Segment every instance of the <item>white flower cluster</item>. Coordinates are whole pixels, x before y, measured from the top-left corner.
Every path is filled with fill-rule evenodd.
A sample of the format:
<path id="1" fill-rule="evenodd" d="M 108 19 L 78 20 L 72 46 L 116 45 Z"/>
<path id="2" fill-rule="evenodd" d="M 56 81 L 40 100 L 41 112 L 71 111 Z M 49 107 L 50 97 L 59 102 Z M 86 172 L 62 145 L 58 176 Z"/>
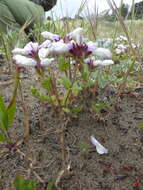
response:
<path id="1" fill-rule="evenodd" d="M 120 36 L 116 38 L 115 41 L 114 48 L 115 46 L 115 52 L 117 55 L 121 55 L 128 52 L 130 48 L 130 45 L 128 43 L 128 39 L 124 36 Z M 139 48 L 141 46 L 138 44 L 133 43 L 131 44 L 133 49 Z"/>
<path id="2" fill-rule="evenodd" d="M 55 56 L 62 55 L 66 55 L 72 58 L 75 62 L 80 59 L 81 59 L 86 63 L 88 64 L 87 59 L 88 58 L 90 58 L 90 64 L 95 61 L 99 63 L 100 61 L 100 64 L 93 64 L 92 66 L 96 65 L 101 65 L 105 66 L 106 65 L 113 64 L 112 58 L 112 54 L 109 49 L 103 48 L 99 48 L 97 47 L 97 43 L 91 41 L 87 42 L 85 42 L 83 35 L 83 30 L 82 28 L 78 28 L 76 29 L 65 36 L 63 38 L 57 34 L 54 34 L 46 31 L 41 33 L 42 37 L 47 39 L 41 44 L 30 42 L 23 48 L 16 48 L 12 51 L 13 55 L 13 59 L 15 60 L 16 64 L 23 66 L 43 67 L 47 66 L 55 61 Z M 96 56 L 101 58 L 101 60 L 96 60 L 92 58 L 94 56 Z M 106 58 L 107 61 L 102 60 Z M 92 55 L 92 56 L 91 58 L 90 55 Z"/>
<path id="3" fill-rule="evenodd" d="M 125 45 L 121 44 L 117 44 L 116 47 L 115 51 L 117 55 L 118 54 L 119 55 L 120 54 L 124 54 L 128 49 L 129 48 Z"/>
<path id="4" fill-rule="evenodd" d="M 120 42 L 124 41 L 128 41 L 128 39 L 124 36 L 121 35 L 114 40 L 118 41 L 122 41 Z"/>
<path id="5" fill-rule="evenodd" d="M 23 49 L 21 48 L 15 48 L 12 52 L 14 56 L 13 57 L 14 61 L 15 60 L 17 65 L 24 66 L 34 67 L 39 66 L 46 66 L 54 61 L 54 59 L 52 58 L 45 58 L 47 57 L 43 58 L 41 55 L 41 50 L 39 45 L 38 44 L 38 43 L 29 42 Z"/>
<path id="6" fill-rule="evenodd" d="M 130 45 L 129 45 L 127 37 L 121 35 L 117 37 L 114 40 L 110 38 L 105 38 L 96 40 L 96 43 L 98 47 L 108 48 L 113 47 L 113 48 L 115 51 L 116 55 L 120 55 L 124 54 L 128 52 L 130 48 Z M 132 45 L 131 43 L 133 49 L 136 49 L 140 47 L 140 45 L 138 44 L 133 43 L 133 39 L 131 39 L 132 43 Z"/>

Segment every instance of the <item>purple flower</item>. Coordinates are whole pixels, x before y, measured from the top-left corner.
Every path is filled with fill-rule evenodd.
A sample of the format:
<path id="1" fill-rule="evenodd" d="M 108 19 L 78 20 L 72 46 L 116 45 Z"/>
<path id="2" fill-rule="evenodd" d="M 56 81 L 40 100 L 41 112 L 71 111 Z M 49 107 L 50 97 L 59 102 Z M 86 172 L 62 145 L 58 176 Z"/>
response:
<path id="1" fill-rule="evenodd" d="M 11 52 L 15 55 L 17 55 L 17 54 L 25 56 L 37 57 L 38 55 L 39 47 L 38 43 L 29 42 L 24 48 L 16 48 Z"/>
<path id="2" fill-rule="evenodd" d="M 92 53 L 92 51 L 87 47 L 89 46 L 84 43 L 80 44 L 73 42 L 69 45 L 69 53 L 73 55 L 75 57 L 79 59 L 84 58 Z"/>

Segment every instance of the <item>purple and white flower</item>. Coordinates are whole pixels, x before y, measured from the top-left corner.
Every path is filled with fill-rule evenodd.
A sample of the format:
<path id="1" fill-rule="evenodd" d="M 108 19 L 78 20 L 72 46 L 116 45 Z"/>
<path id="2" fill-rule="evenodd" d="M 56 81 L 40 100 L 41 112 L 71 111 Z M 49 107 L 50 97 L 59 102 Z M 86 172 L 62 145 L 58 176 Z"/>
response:
<path id="1" fill-rule="evenodd" d="M 122 36 L 117 37 L 116 40 L 117 41 L 128 41 L 128 39 L 124 36 L 120 35 Z"/>
<path id="2" fill-rule="evenodd" d="M 29 42 L 23 49 L 21 48 L 16 48 L 11 52 L 14 54 L 13 59 L 15 60 L 16 64 L 20 66 L 20 65 L 23 66 L 36 67 L 37 65 L 40 66 L 47 66 L 55 60 L 52 58 L 47 58 L 46 56 L 42 56 L 41 51 L 39 50 L 41 50 L 38 44 L 38 43 Z M 42 48 L 45 50 L 47 49 Z"/>
<path id="3" fill-rule="evenodd" d="M 16 54 L 18 55 L 14 55 L 13 58 L 15 61 L 17 65 L 22 66 L 35 67 L 37 64 L 36 60 L 35 60 L 32 58 L 27 57 L 22 55 Z"/>
<path id="4" fill-rule="evenodd" d="M 41 33 L 42 37 L 52 41 L 58 41 L 62 38 L 57 34 L 54 34 L 50 32 L 44 31 L 46 32 L 43 32 Z"/>
<path id="5" fill-rule="evenodd" d="M 16 48 L 13 50 L 12 51 L 13 54 L 15 55 L 19 54 L 20 55 L 30 56 L 34 57 L 38 55 L 39 47 L 38 43 L 29 42 L 24 48 Z"/>
<path id="6" fill-rule="evenodd" d="M 24 67 L 33 67 L 40 66 L 45 67 L 54 62 L 54 58 L 48 58 L 42 59 L 39 61 L 37 61 L 33 58 L 28 57 L 21 55 L 14 55 L 13 58 L 15 61 L 17 65 Z"/>
<path id="7" fill-rule="evenodd" d="M 108 60 L 110 59 L 106 60 L 95 60 L 95 59 L 93 56 L 92 58 L 88 58 L 83 61 L 88 64 L 91 68 L 93 68 L 97 66 L 107 66 L 115 64 L 113 60 Z"/>
<path id="8" fill-rule="evenodd" d="M 92 51 L 88 46 L 88 45 L 84 43 L 80 44 L 73 42 L 69 44 L 69 53 L 73 56 L 79 59 L 85 58 L 85 57 L 89 56 L 92 52 Z"/>
<path id="9" fill-rule="evenodd" d="M 81 44 L 79 43 L 83 43 L 83 28 L 79 28 L 81 27 L 78 28 L 74 30 L 70 33 L 66 35 L 66 39 L 67 38 L 70 40 L 75 40 L 75 42 Z"/>

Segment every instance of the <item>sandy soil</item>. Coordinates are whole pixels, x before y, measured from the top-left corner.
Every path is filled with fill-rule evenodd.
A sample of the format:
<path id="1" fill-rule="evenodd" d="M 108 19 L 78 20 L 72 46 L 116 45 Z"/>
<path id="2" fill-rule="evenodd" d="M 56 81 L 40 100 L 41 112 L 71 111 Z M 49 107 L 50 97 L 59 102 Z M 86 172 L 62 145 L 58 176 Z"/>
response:
<path id="1" fill-rule="evenodd" d="M 65 136 L 65 151 L 66 155 L 65 166 L 70 165 L 70 170 L 65 172 L 61 177 L 58 184 L 59 189 L 66 190 L 126 190 L 143 189 L 143 130 L 138 125 L 139 122 L 143 122 L 143 88 L 136 90 L 137 96 L 123 95 L 120 103 L 107 118 L 106 121 L 99 121 L 91 112 L 83 112 L 76 118 L 72 118 L 69 122 L 64 132 Z M 28 83 L 30 81 L 28 77 L 22 79 L 22 87 L 29 117 L 30 123 L 30 140 L 20 146 L 15 150 L 4 152 L 2 147 L 0 151 L 0 189 L 2 190 L 9 186 L 17 175 L 21 175 L 29 178 L 33 178 L 37 181 L 39 189 L 37 190 L 43 190 L 45 184 L 57 180 L 59 173 L 62 169 L 62 161 L 59 129 L 64 122 L 56 117 L 48 107 L 26 93 L 29 91 Z M 18 141 L 22 137 L 23 131 L 23 120 L 22 103 L 19 97 L 15 121 L 10 130 L 10 134 L 14 142 Z M 4 96 L 7 103 L 14 87 L 10 84 L 8 84 L 12 76 L 4 75 L 6 77 L 0 76 L 0 91 Z M 91 135 L 95 136 L 109 151 L 109 154 L 100 155 L 97 153 L 95 147 L 91 144 L 90 139 Z"/>

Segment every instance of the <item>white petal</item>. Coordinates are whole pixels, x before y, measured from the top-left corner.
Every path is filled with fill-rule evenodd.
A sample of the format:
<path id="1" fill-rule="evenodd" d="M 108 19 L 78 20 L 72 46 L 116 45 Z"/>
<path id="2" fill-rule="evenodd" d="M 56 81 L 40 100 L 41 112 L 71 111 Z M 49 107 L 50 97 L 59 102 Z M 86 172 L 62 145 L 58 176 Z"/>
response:
<path id="1" fill-rule="evenodd" d="M 95 137 L 91 136 L 90 139 L 93 145 L 96 146 L 96 149 L 99 154 L 107 154 L 108 153 L 108 149 L 107 149 L 96 140 Z"/>
<path id="2" fill-rule="evenodd" d="M 24 48 L 16 48 L 13 50 L 12 51 L 12 52 L 15 56 L 16 54 L 19 55 L 17 54 L 21 55 L 25 55 L 25 56 L 30 54 L 32 52 L 36 54 L 34 55 L 36 55 L 39 49 L 39 47 L 38 43 L 28 42 L 30 43 L 26 44 Z"/>
<path id="3" fill-rule="evenodd" d="M 86 63 L 90 62 L 91 58 L 88 58 L 84 59 L 84 62 Z"/>
<path id="4" fill-rule="evenodd" d="M 39 50 L 39 46 L 38 43 L 30 42 L 27 44 L 25 44 L 27 45 L 23 48 L 28 51 L 32 51 L 37 52 Z"/>
<path id="5" fill-rule="evenodd" d="M 101 64 L 101 66 L 106 66 L 115 64 L 114 63 L 114 61 L 112 60 L 103 60 Z"/>
<path id="6" fill-rule="evenodd" d="M 17 62 L 15 63 L 21 66 L 25 66 L 34 67 L 38 64 L 37 63 L 34 59 L 30 58 L 20 55 L 16 55 L 12 58 Z"/>
<path id="7" fill-rule="evenodd" d="M 45 67 L 54 62 L 54 58 L 46 58 L 41 60 L 41 64 L 44 68 Z"/>
<path id="8" fill-rule="evenodd" d="M 43 32 L 41 33 L 42 37 L 53 41 L 58 40 L 56 41 L 60 40 L 60 36 L 56 34 L 54 34 L 50 32 L 44 31 L 46 32 Z"/>
<path id="9" fill-rule="evenodd" d="M 52 43 L 50 49 L 49 47 L 50 54 L 55 55 L 64 54 L 69 52 L 69 48 L 68 44 L 66 44 L 62 42 L 58 41 L 60 42 L 54 42 Z"/>
<path id="10" fill-rule="evenodd" d="M 98 48 L 92 53 L 95 55 L 100 57 L 104 59 L 111 59 L 112 58 L 112 54 L 109 49 L 103 48 Z"/>
<path id="11" fill-rule="evenodd" d="M 78 43 L 82 43 L 83 41 L 83 28 L 80 28 L 80 27 L 76 29 L 70 33 L 66 35 L 69 39 L 73 39 L 74 40 Z"/>
<path id="12" fill-rule="evenodd" d="M 97 60 L 93 61 L 93 66 L 97 66 L 102 65 L 102 62 L 104 61 L 100 60 Z"/>
<path id="13" fill-rule="evenodd" d="M 92 52 L 94 52 L 97 48 L 98 44 L 95 42 L 90 41 L 85 44 L 88 46 L 88 50 Z"/>
<path id="14" fill-rule="evenodd" d="M 124 53 L 121 49 L 116 48 L 115 52 L 117 53 L 115 54 L 119 54 L 117 55 Z"/>
<path id="15" fill-rule="evenodd" d="M 21 48 L 16 48 L 12 50 L 12 52 L 15 56 L 16 54 L 23 55 L 28 55 L 26 50 Z"/>
<path id="16" fill-rule="evenodd" d="M 127 48 L 125 45 L 121 44 L 120 44 L 116 47 L 120 49 L 126 50 Z"/>
<path id="17" fill-rule="evenodd" d="M 40 48 L 47 48 L 51 43 L 51 41 L 49 40 L 47 40 L 43 42 L 40 46 Z"/>
<path id="18" fill-rule="evenodd" d="M 48 48 L 41 48 L 38 53 L 40 59 L 46 58 L 49 54 L 50 53 L 50 49 Z"/>
<path id="19" fill-rule="evenodd" d="M 118 41 L 127 41 L 128 39 L 127 38 L 123 36 L 120 36 L 115 39 Z"/>

